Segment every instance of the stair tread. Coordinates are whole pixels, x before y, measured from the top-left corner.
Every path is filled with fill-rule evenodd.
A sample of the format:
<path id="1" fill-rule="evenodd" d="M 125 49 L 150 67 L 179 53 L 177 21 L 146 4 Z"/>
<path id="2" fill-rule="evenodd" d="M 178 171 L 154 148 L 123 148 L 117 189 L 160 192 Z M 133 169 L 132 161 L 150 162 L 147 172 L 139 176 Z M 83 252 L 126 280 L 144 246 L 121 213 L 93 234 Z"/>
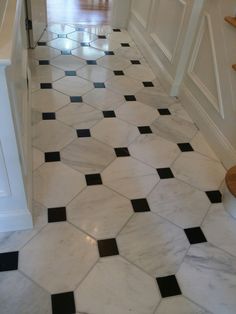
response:
<path id="1" fill-rule="evenodd" d="M 235 166 L 228 170 L 228 171 L 225 178 L 226 184 L 230 192 L 236 197 L 236 166 Z"/>
<path id="2" fill-rule="evenodd" d="M 225 21 L 234 26 L 235 28 L 236 26 L 236 17 L 226 16 L 225 19 Z"/>

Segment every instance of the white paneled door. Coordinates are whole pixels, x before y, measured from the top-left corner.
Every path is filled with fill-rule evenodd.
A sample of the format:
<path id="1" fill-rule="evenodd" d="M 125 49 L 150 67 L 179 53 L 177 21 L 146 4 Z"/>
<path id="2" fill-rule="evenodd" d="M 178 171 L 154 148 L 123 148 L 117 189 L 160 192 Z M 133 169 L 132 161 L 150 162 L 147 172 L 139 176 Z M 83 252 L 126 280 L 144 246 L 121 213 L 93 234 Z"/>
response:
<path id="1" fill-rule="evenodd" d="M 31 48 L 35 47 L 37 42 L 40 38 L 47 24 L 47 5 L 46 0 L 26 0 L 29 25 L 33 27 L 29 27 L 29 40 L 30 46 Z"/>

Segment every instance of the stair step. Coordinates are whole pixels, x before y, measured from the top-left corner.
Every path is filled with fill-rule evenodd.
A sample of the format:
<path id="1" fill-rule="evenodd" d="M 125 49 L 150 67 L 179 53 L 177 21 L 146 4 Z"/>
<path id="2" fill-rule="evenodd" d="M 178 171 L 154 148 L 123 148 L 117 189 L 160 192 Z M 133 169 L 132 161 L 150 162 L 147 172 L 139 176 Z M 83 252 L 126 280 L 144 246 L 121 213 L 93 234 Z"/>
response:
<path id="1" fill-rule="evenodd" d="M 228 171 L 226 175 L 225 180 L 227 186 L 229 190 L 232 194 L 233 195 L 236 197 L 236 166 L 235 166 L 228 170 Z"/>
<path id="2" fill-rule="evenodd" d="M 225 21 L 232 25 L 232 26 L 236 27 L 236 17 L 226 16 L 225 19 Z"/>

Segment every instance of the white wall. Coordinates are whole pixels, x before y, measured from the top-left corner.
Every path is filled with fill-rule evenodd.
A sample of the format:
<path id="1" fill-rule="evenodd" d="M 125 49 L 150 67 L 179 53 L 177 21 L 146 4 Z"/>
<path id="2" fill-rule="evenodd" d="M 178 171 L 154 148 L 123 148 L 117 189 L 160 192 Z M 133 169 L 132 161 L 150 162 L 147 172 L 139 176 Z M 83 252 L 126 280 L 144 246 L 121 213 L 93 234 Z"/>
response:
<path id="1" fill-rule="evenodd" d="M 236 0 L 230 0 L 141 0 L 132 0 L 130 20 L 128 28 L 146 57 L 158 75 L 162 77 L 164 84 L 171 94 L 180 97 L 187 110 L 207 138 L 210 144 L 227 167 L 236 163 L 236 74 L 230 66 L 236 62 L 236 30 L 224 22 L 224 15 L 234 15 L 236 11 Z"/>

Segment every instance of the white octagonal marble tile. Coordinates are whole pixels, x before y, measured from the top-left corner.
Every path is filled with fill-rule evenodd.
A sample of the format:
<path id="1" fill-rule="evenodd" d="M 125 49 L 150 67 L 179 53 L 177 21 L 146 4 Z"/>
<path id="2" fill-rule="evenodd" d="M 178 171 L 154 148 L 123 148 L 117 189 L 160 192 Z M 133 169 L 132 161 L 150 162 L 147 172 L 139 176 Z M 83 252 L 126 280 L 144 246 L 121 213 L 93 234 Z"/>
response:
<path id="1" fill-rule="evenodd" d="M 77 73 L 78 76 L 91 81 L 94 82 L 104 82 L 109 79 L 109 78 L 114 76 L 114 74 L 111 70 L 95 65 L 89 65 L 87 66 L 86 66 L 82 69 L 78 70 Z"/>
<path id="2" fill-rule="evenodd" d="M 76 137 L 76 133 L 75 130 L 68 126 L 67 126 L 60 122 L 55 120 L 44 120 L 36 124 L 33 128 L 33 145 L 37 148 L 43 152 L 56 151 L 58 151 L 68 144 Z"/>
<path id="3" fill-rule="evenodd" d="M 116 110 L 117 116 L 121 119 L 133 124 L 137 126 L 148 125 L 150 125 L 154 120 L 158 118 L 159 115 L 157 110 L 150 106 L 148 106 L 144 104 L 137 101 L 129 101 L 131 102 L 126 102 Z"/>
<path id="4" fill-rule="evenodd" d="M 110 79 L 106 82 L 106 86 L 114 91 L 119 93 L 123 95 L 132 95 L 134 94 L 143 87 L 142 83 L 138 81 L 133 79 L 126 76 L 116 76 Z"/>
<path id="5" fill-rule="evenodd" d="M 193 121 L 187 112 L 183 107 L 181 103 L 177 102 L 178 103 L 173 103 L 173 104 L 169 106 L 169 111 L 170 109 L 171 114 L 188 121 L 193 123 Z"/>
<path id="6" fill-rule="evenodd" d="M 111 109 L 115 110 L 117 108 L 123 103 L 124 103 L 124 97 L 106 88 L 107 89 L 95 89 L 87 93 L 83 98 L 84 102 L 85 102 L 101 110 L 107 110 Z"/>
<path id="7" fill-rule="evenodd" d="M 53 40 L 49 42 L 48 41 L 48 46 L 50 46 L 56 49 L 63 50 L 71 50 L 77 48 L 79 45 L 79 43 L 74 41 L 67 38 L 58 38 Z"/>
<path id="8" fill-rule="evenodd" d="M 83 175 L 77 171 L 59 162 L 55 162 L 53 163 L 46 163 L 35 171 L 33 179 L 34 193 L 34 199 L 49 208 L 52 207 L 62 207 L 69 203 L 85 186 L 85 179 Z"/>
<path id="9" fill-rule="evenodd" d="M 86 129 L 90 128 L 103 119 L 103 114 L 98 110 L 86 104 L 82 103 L 72 103 L 57 112 L 57 119 L 68 125 L 75 127 L 73 128 L 82 129 Z"/>
<path id="10" fill-rule="evenodd" d="M 51 293 L 59 293 L 73 291 L 81 280 L 85 277 L 87 273 L 96 262 L 98 258 L 98 253 L 96 241 L 66 222 L 62 223 L 50 223 L 20 251 L 20 260 L 19 269 L 45 289 Z"/>
<path id="11" fill-rule="evenodd" d="M 62 107 L 68 104 L 70 101 L 69 97 L 63 94 L 52 89 L 41 89 L 31 94 L 33 95 L 32 96 L 32 107 L 36 110 L 42 112 L 54 112 L 61 108 Z"/>
<path id="12" fill-rule="evenodd" d="M 127 60 L 114 55 L 107 55 L 98 60 L 98 65 L 99 65 L 112 70 L 123 70 L 129 66 L 130 64 L 131 63 Z"/>
<path id="13" fill-rule="evenodd" d="M 68 38 L 79 42 L 79 43 L 83 42 L 84 43 L 89 43 L 97 39 L 97 36 L 88 32 L 81 31 L 77 31 L 72 33 L 71 33 L 67 35 Z"/>
<path id="14" fill-rule="evenodd" d="M 225 174 L 225 170 L 222 165 L 222 164 L 198 153 L 194 152 L 189 152 L 181 155 L 180 156 L 173 165 L 172 169 L 176 177 L 204 191 L 214 190 L 218 190 L 224 178 Z"/>
<path id="15" fill-rule="evenodd" d="M 44 156 L 43 152 L 42 152 L 39 150 L 35 148 L 33 148 L 32 155 L 33 166 L 33 170 L 35 170 L 39 167 L 44 163 Z"/>
<path id="16" fill-rule="evenodd" d="M 194 124 L 188 121 L 178 117 L 174 115 L 169 115 L 167 116 L 160 116 L 152 125 L 152 129 L 154 133 L 162 137 L 175 143 L 183 143 L 190 142 L 190 141 L 195 135 L 197 133 L 197 129 Z"/>
<path id="17" fill-rule="evenodd" d="M 122 32 L 113 32 L 108 35 L 108 38 L 112 40 L 114 40 L 120 43 L 127 43 L 132 41 L 132 39 L 128 32 L 124 30 L 120 31 Z"/>
<path id="18" fill-rule="evenodd" d="M 39 60 L 49 60 L 54 58 L 60 55 L 62 53 L 59 50 L 51 48 L 52 47 L 42 46 L 37 46 L 36 48 L 32 49 L 29 50 L 29 56 L 30 56 Z"/>
<path id="19" fill-rule="evenodd" d="M 91 129 L 91 133 L 93 137 L 103 142 L 112 146 L 113 147 L 125 147 L 129 145 L 139 134 L 138 129 L 132 125 L 129 124 L 125 122 L 115 118 L 105 118 L 96 125 L 96 126 Z"/>
<path id="20" fill-rule="evenodd" d="M 133 210 L 130 201 L 104 186 L 89 186 L 76 197 L 67 207 L 67 215 L 70 222 L 97 239 L 114 238 L 128 220 L 133 214 Z"/>
<path id="21" fill-rule="evenodd" d="M 89 25 L 91 26 L 86 26 L 84 30 L 87 32 L 98 35 L 106 35 L 112 32 L 113 31 L 111 26 L 109 25 Z"/>
<path id="22" fill-rule="evenodd" d="M 110 39 L 98 39 L 94 41 L 90 44 L 90 45 L 95 48 L 105 51 L 112 51 L 120 47 L 120 43 L 117 42 Z"/>
<path id="23" fill-rule="evenodd" d="M 198 152 L 215 160 L 219 160 L 215 153 L 209 145 L 202 134 L 200 133 L 202 132 L 197 132 L 197 133 L 193 139 L 191 140 L 191 144 L 194 150 Z"/>
<path id="24" fill-rule="evenodd" d="M 78 311 L 82 313 L 111 314 L 149 314 L 153 312 L 160 299 L 160 296 L 155 281 L 150 277 L 120 257 L 113 257 L 100 260 L 77 290 L 76 293 L 76 303 Z"/>
<path id="25" fill-rule="evenodd" d="M 236 256 L 236 220 L 224 209 L 223 204 L 214 204 L 210 209 L 203 223 L 202 228 L 206 237 L 209 242 L 235 256 Z"/>
<path id="26" fill-rule="evenodd" d="M 217 314 L 227 313 L 228 314 L 235 314 L 236 304 L 236 258 L 217 248 L 208 243 L 192 245 L 182 264 L 177 274 L 177 278 L 183 294 L 190 299 L 204 307 L 212 313 Z"/>
<path id="27" fill-rule="evenodd" d="M 132 156 L 146 163 L 155 168 L 169 167 L 173 162 L 180 154 L 179 148 L 175 144 L 164 139 L 154 134 L 148 134 L 144 135 L 140 135 L 129 147 L 129 150 Z"/>
<path id="28" fill-rule="evenodd" d="M 155 79 L 155 75 L 154 74 L 150 68 L 151 67 L 147 66 L 140 64 L 142 65 L 132 65 L 130 66 L 124 71 L 126 75 L 134 79 L 139 80 L 143 82 L 144 81 L 152 81 Z"/>
<path id="29" fill-rule="evenodd" d="M 134 199 L 146 197 L 147 195 L 159 181 L 159 177 L 154 169 L 130 157 L 117 158 L 110 166 L 109 166 L 103 171 L 102 175 L 103 183 L 114 190 L 131 199 Z"/>
<path id="30" fill-rule="evenodd" d="M 57 57 L 50 61 L 50 65 L 51 64 L 65 71 L 75 71 L 80 68 L 84 67 L 86 65 L 85 61 L 72 55 L 61 55 Z"/>
<path id="31" fill-rule="evenodd" d="M 47 292 L 27 278 L 22 274 L 18 271 L 13 271 L 9 272 L 0 272 L 0 312 L 3 314 L 51 314 L 51 297 Z"/>
<path id="32" fill-rule="evenodd" d="M 44 32 L 39 41 L 42 42 L 47 42 L 57 38 L 57 34 L 47 31 L 44 31 Z"/>
<path id="33" fill-rule="evenodd" d="M 79 96 L 84 94 L 90 90 L 94 88 L 93 84 L 90 82 L 81 78 L 74 76 L 67 76 L 53 83 L 53 88 L 57 90 L 70 96 Z"/>
<path id="34" fill-rule="evenodd" d="M 50 24 L 49 26 L 48 24 L 47 30 L 54 33 L 61 34 L 67 34 L 75 31 L 75 29 L 70 26 L 63 24 Z"/>
<path id="35" fill-rule="evenodd" d="M 155 83 L 155 87 L 145 88 L 144 88 L 137 93 L 135 95 L 137 100 L 143 103 L 147 104 L 156 108 L 167 108 L 171 105 L 176 103 L 176 98 L 168 96 L 167 94 L 163 92 L 163 89 L 161 85 L 157 83 Z"/>
<path id="36" fill-rule="evenodd" d="M 146 213 L 140 213 L 132 217 L 118 236 L 117 239 L 120 255 L 124 257 L 141 268 L 154 277 L 160 277 L 175 274 L 181 264 L 184 257 L 189 247 L 189 243 L 183 230 L 170 223 L 164 219 L 152 213 L 148 212 Z"/>
<path id="37" fill-rule="evenodd" d="M 139 50 L 135 47 L 120 47 L 120 48 L 116 50 L 116 55 L 121 57 L 127 60 L 139 60 L 143 58 L 143 57 Z"/>
<path id="38" fill-rule="evenodd" d="M 33 84 L 34 82 L 43 83 L 47 83 L 55 81 L 65 76 L 65 74 L 62 70 L 58 69 L 57 68 L 50 65 L 40 65 L 36 67 L 31 71 Z"/>
<path id="39" fill-rule="evenodd" d="M 83 59 L 88 60 L 96 60 L 104 56 L 104 52 L 100 50 L 96 49 L 92 47 L 82 47 L 72 50 L 72 54 Z"/>
<path id="40" fill-rule="evenodd" d="M 106 166 L 112 162 L 115 158 L 114 150 L 109 146 L 100 142 L 92 138 L 84 138 L 80 139 L 77 139 L 70 144 L 62 150 L 61 155 L 62 161 L 69 166 L 85 174 L 100 173 Z"/>
<path id="41" fill-rule="evenodd" d="M 193 227 L 200 226 L 210 206 L 210 203 L 205 193 L 196 189 L 189 185 L 177 179 L 168 179 L 166 180 L 161 180 L 148 197 L 148 202 L 152 211 L 169 220 L 170 221 L 183 228 L 188 228 Z"/>

